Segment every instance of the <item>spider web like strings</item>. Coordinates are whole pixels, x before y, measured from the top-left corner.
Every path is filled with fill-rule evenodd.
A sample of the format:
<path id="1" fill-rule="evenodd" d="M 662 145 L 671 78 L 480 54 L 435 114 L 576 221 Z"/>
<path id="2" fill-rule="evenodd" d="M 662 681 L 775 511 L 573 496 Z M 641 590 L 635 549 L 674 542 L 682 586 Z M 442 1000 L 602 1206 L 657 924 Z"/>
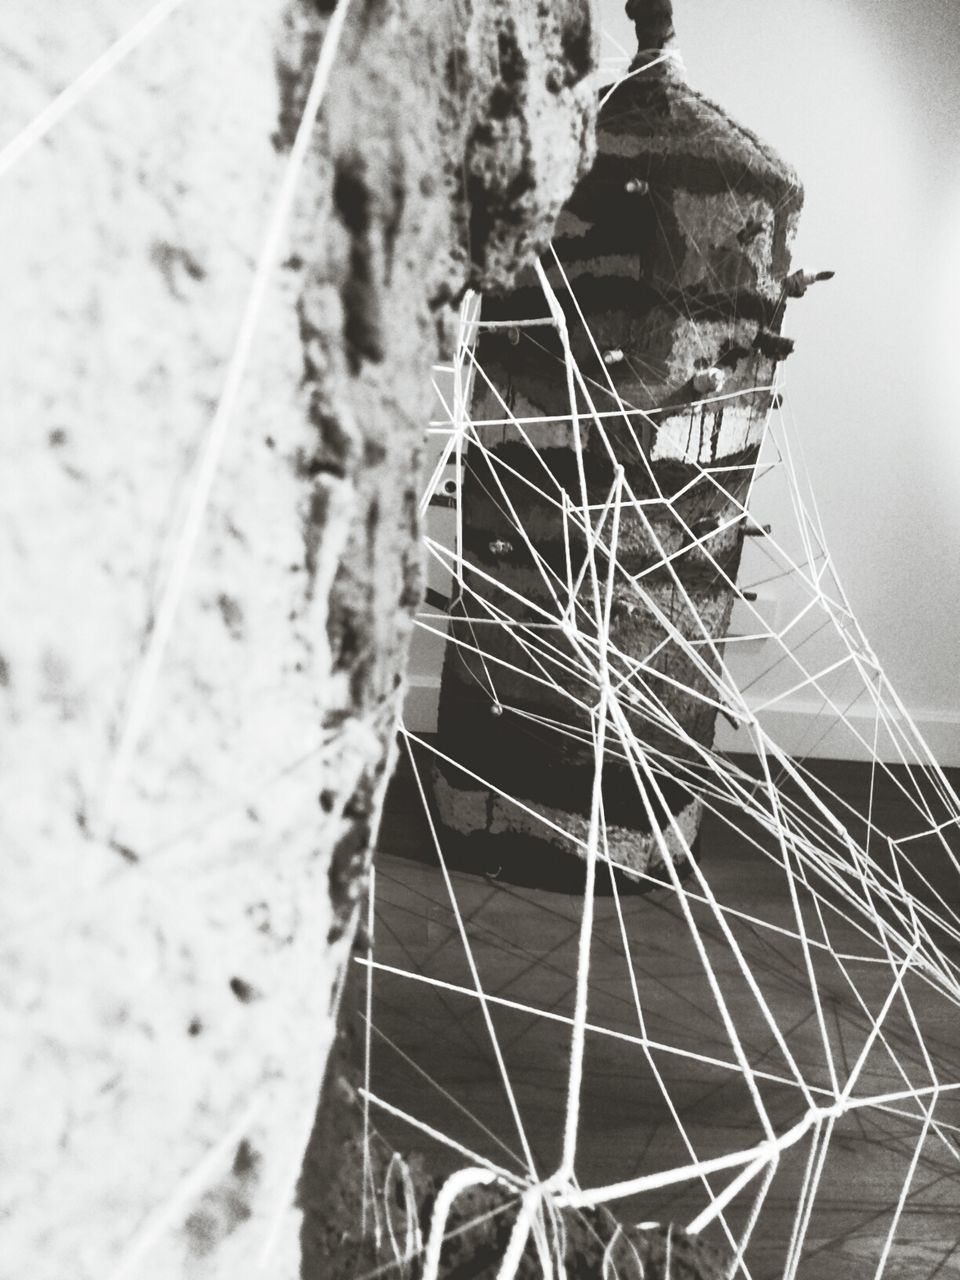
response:
<path id="1" fill-rule="evenodd" d="M 956 914 L 905 849 L 915 840 L 934 839 L 956 872 L 956 859 L 947 837 L 959 819 L 957 801 L 862 635 L 831 565 L 814 499 L 801 484 L 794 456 L 795 445 L 782 417 L 769 423 L 770 468 L 785 471 L 806 556 L 794 564 L 772 538 L 762 548 L 781 573 L 804 585 L 811 594 L 807 606 L 778 631 L 767 630 L 758 612 L 756 630 L 737 639 L 772 641 L 778 648 L 777 664 L 793 665 L 801 681 L 752 708 L 744 700 L 749 685 L 737 686 L 723 662 L 724 637 L 704 633 L 702 641 L 690 642 L 662 616 L 670 643 L 679 645 L 709 680 L 719 707 L 735 714 L 754 742 L 765 775 L 760 780 L 692 742 L 649 689 L 638 688 L 647 667 L 609 644 L 609 609 L 605 615 L 599 596 L 616 571 L 615 541 L 621 503 L 629 502 L 642 514 L 644 500 L 631 493 L 622 476 L 599 513 L 585 499 L 578 510 L 561 494 L 562 517 L 587 540 L 596 635 L 577 630 L 578 614 L 590 613 L 579 601 L 579 582 L 559 582 L 545 565 L 543 578 L 559 608 L 556 617 L 518 625 L 469 588 L 462 575 L 462 525 L 453 550 L 428 540 L 428 550 L 456 573 L 461 588 L 479 611 L 471 634 L 479 656 L 483 656 L 481 626 L 512 626 L 526 653 L 555 691 L 590 710 L 590 698 L 576 699 L 550 672 L 570 665 L 544 635 L 551 628 L 577 636 L 581 683 L 589 689 L 601 684 L 600 712 L 594 717 L 598 777 L 606 732 L 617 738 L 610 750 L 631 764 L 641 790 L 658 791 L 648 753 L 618 706 L 625 693 L 634 695 L 649 722 L 670 729 L 685 748 L 693 748 L 701 767 L 661 754 L 657 768 L 679 770 L 718 821 L 732 822 L 723 804 L 732 800 L 778 842 L 776 850 L 767 849 L 752 831 L 737 827 L 743 840 L 783 869 L 795 918 L 795 931 L 718 901 L 696 865 L 693 885 L 679 884 L 665 842 L 661 850 L 674 877 L 673 892 L 698 943 L 708 981 L 712 972 L 693 907 L 706 908 L 717 937 L 722 935 L 749 977 L 749 967 L 733 938 L 728 921 L 748 920 L 751 926 L 801 943 L 806 954 L 825 953 L 831 957 L 865 1016 L 868 1030 L 857 1061 L 842 1085 L 821 1014 L 823 1050 L 831 1078 L 829 1087 L 808 1080 L 781 1036 L 777 1036 L 793 1079 L 752 1067 L 717 979 L 709 983 L 727 1027 L 735 1060 L 715 1058 L 656 1041 L 647 1034 L 639 978 L 630 956 L 626 921 L 614 878 L 610 880 L 640 1034 L 628 1038 L 648 1061 L 690 1157 L 686 1166 L 611 1186 L 580 1190 L 569 1159 L 558 1179 L 535 1183 L 532 1157 L 527 1175 L 512 1173 L 397 1108 L 392 1110 L 517 1191 L 524 1205 L 515 1239 L 522 1245 L 546 1199 L 571 1206 L 612 1201 L 630 1190 L 652 1190 L 686 1178 L 700 1180 L 709 1201 L 689 1225 L 700 1230 L 715 1217 L 720 1221 L 746 1275 L 745 1251 L 776 1173 L 775 1152 L 811 1138 L 784 1275 L 796 1275 L 831 1137 L 839 1116 L 865 1107 L 922 1123 L 892 1216 L 876 1275 L 883 1273 L 927 1138 L 932 1131 L 955 1159 L 948 1135 L 960 1126 L 934 1114 L 942 1096 L 958 1087 L 954 1080 L 942 1081 L 926 1045 L 915 1004 L 904 987 L 908 975 L 957 1004 L 957 963 L 932 937 L 932 933 L 954 945 L 960 940 Z M 858 845 L 843 825 L 847 804 L 807 768 L 780 752 L 762 727 L 762 713 L 800 688 L 816 689 L 825 704 L 862 743 L 862 734 L 848 718 L 850 704 L 838 705 L 822 682 L 846 663 L 856 668 L 874 705 L 873 776 L 882 775 L 916 807 L 922 828 L 904 837 L 885 836 L 873 819 L 873 791 L 866 814 L 866 846 Z M 712 1159 L 697 1159 L 695 1142 L 672 1099 L 654 1053 L 672 1054 L 796 1086 L 807 1108 L 797 1125 L 776 1135 L 757 1093 L 757 1116 L 767 1138 L 752 1148 Z M 503 464 L 484 444 L 483 428 L 499 421 L 471 422 L 467 408 L 477 367 L 472 347 L 477 322 L 465 315 L 464 335 L 454 367 L 457 381 L 449 426 L 450 441 L 439 471 L 452 453 L 461 469 L 464 445 L 485 453 L 494 477 Z M 913 1082 L 884 1031 L 884 1021 L 894 1002 L 905 1011 L 931 1083 Z M 905 1086 L 879 1095 L 856 1095 L 856 1084 L 874 1044 L 882 1045 Z M 893 980 L 879 1013 L 874 1015 L 847 964 L 866 963 L 888 965 Z M 176 0 L 155 6 L 117 50 L 76 87 L 82 93 L 177 7 Z M 834 665 L 809 670 L 797 656 L 802 646 L 829 627 L 844 649 Z M 568 342 L 564 353 L 571 381 L 576 382 L 597 432 L 610 417 L 629 423 L 633 409 L 618 403 L 616 410 L 598 409 L 591 399 L 590 383 L 574 368 Z M 66 98 L 24 133 L 16 148 L 3 153 L 4 164 L 11 164 L 71 107 L 76 101 Z M 845 953 L 830 944 L 830 923 L 852 925 L 866 942 L 879 944 L 880 953 Z M 595 813 L 586 849 L 591 865 L 610 862 L 602 806 L 595 786 Z M 727 1221 L 726 1209 L 760 1175 L 763 1179 L 739 1239 Z M 621 1032 L 588 1022 L 581 1008 L 573 1020 L 572 1065 L 582 1069 L 584 1032 L 623 1037 Z M 903 764 L 921 764 L 927 786 L 924 790 L 915 773 L 896 774 L 877 756 L 882 733 L 885 747 Z M 787 638 L 806 613 L 824 614 L 816 629 L 798 641 Z M 888 842 L 891 870 L 881 867 L 868 855 L 871 840 Z M 903 873 L 906 869 L 933 894 L 935 905 L 906 890 Z M 515 419 L 504 406 L 503 424 L 528 433 L 532 449 L 537 421 Z M 499 705 L 494 667 L 504 660 L 489 656 L 483 667 L 493 701 Z M 719 1192 L 714 1191 L 709 1174 L 738 1168 L 742 1171 Z M 447 985 L 482 1004 L 503 998 L 486 996 L 478 975 L 474 990 Z M 566 1121 L 575 1134 L 579 1101 L 572 1087 L 567 1100 Z M 589 948 L 582 948 L 577 978 L 584 988 L 589 978 Z M 756 1000 L 772 1031 L 777 1031 L 775 1016 L 754 984 Z M 611 568 L 605 584 L 596 566 L 596 552 L 602 550 Z M 813 907 L 817 927 L 809 928 L 800 907 L 800 896 Z M 782 790 L 784 780 L 792 781 L 807 805 Z M 443 1214 L 437 1213 L 433 1241 L 443 1237 Z M 438 980 L 410 970 L 405 976 L 429 984 Z M 388 1111 L 390 1103 L 373 1095 L 368 1084 L 366 1096 Z M 810 995 L 817 1002 L 817 979 L 810 968 Z M 945 820 L 934 811 L 933 800 L 951 813 Z M 405 732 L 408 748 L 427 745 Z M 502 1270 L 503 1277 L 518 1258 L 516 1248 Z M 701 660 L 701 646 L 716 662 L 716 668 Z M 563 1017 L 527 1005 L 538 1017 Z M 456 892 L 450 876 L 445 877 L 455 910 Z M 504 1067 L 503 1086 L 511 1096 L 510 1078 Z M 749 521 L 745 501 L 736 518 Z M 466 927 L 461 920 L 464 948 L 470 949 Z M 388 968 L 370 958 L 369 971 Z M 529 611 L 543 613 L 539 605 L 526 600 Z M 542 499 L 554 501 L 547 489 L 540 489 Z M 510 714 L 534 718 L 513 707 Z M 541 1256 L 549 1261 L 539 1236 Z M 915 1103 L 915 1110 L 894 1104 Z M 706 550 L 707 539 L 694 540 Z M 566 589 L 566 603 L 556 591 Z"/>
<path id="2" fill-rule="evenodd" d="M 606 425 L 657 421 L 583 375 L 572 352 L 562 308 L 543 268 L 544 318 L 515 322 L 521 341 L 535 343 L 547 322 L 560 335 L 582 499 L 576 504 L 537 453 L 537 431 L 557 417 L 515 416 L 475 354 L 483 324 L 475 297 L 465 300 L 450 396 L 436 383 L 444 415 L 430 426 L 445 442 L 423 499 L 423 511 L 452 463 L 461 478 L 465 453 L 481 458 L 484 493 L 522 543 L 539 576 L 536 595 L 524 595 L 465 553 L 460 502 L 451 537 L 426 536 L 427 554 L 450 576 L 466 633 L 448 634 L 438 615 L 422 613 L 417 624 L 474 660 L 467 667 L 497 712 L 581 741 L 593 740 L 594 778 L 590 833 L 564 832 L 587 860 L 572 1015 L 484 990 L 454 880 L 432 817 L 418 756 L 441 758 L 549 829 L 558 823 L 406 729 L 402 730 L 472 979 L 471 985 L 367 957 L 368 981 L 385 974 L 480 1003 L 528 1171 L 521 1177 L 383 1097 L 367 1079 L 365 1101 L 467 1158 L 436 1208 L 423 1272 L 427 1280 L 437 1275 L 445 1215 L 464 1188 L 496 1179 L 522 1200 L 499 1280 L 510 1280 L 537 1220 L 548 1229 L 553 1211 L 652 1196 L 680 1183 L 699 1184 L 702 1204 L 684 1223 L 694 1234 L 718 1226 L 734 1259 L 732 1274 L 751 1275 L 749 1253 L 783 1156 L 806 1149 L 781 1274 L 793 1280 L 804 1258 L 838 1125 L 867 1113 L 908 1123 L 914 1131 L 903 1179 L 890 1202 L 874 1275 L 886 1275 L 918 1170 L 933 1140 L 956 1174 L 958 1121 L 949 1106 L 960 1079 L 926 1047 L 925 1012 L 930 1001 L 960 1004 L 960 919 L 943 892 L 943 870 L 960 877 L 951 837 L 960 821 L 960 804 L 869 647 L 834 569 L 796 436 L 778 393 L 766 422 L 760 461 L 744 497 L 730 491 L 744 468 L 701 467 L 695 481 L 714 485 L 736 514 L 699 537 L 672 506 L 679 495 L 642 497 L 632 490 L 620 467 L 603 502 L 588 500 L 579 443 L 582 418 L 616 459 Z M 725 1036 L 725 1054 L 704 1053 L 650 1035 L 643 1005 L 650 999 L 632 957 L 628 921 L 613 872 L 600 785 L 605 760 L 629 766 L 663 859 L 676 912 L 684 923 Z M 630 1044 L 642 1055 L 686 1153 L 685 1163 L 605 1185 L 581 1187 L 575 1173 L 587 1036 Z M 513 1081 L 489 1010 L 507 1007 L 569 1028 L 567 1092 L 557 1124 L 565 1134 L 557 1170 L 537 1179 Z M 688 847 L 674 817 L 661 829 L 655 815 L 667 808 L 657 778 L 677 777 L 713 820 L 726 826 L 778 874 L 787 922 L 720 900 L 695 860 L 682 884 L 666 836 Z M 704 682 L 701 688 L 672 684 L 737 723 L 756 755 L 760 776 L 692 739 L 653 688 L 672 680 L 654 665 L 657 649 L 638 658 L 619 649 L 609 634 L 613 582 L 630 586 L 664 630 L 661 646 L 677 648 Z M 644 577 L 666 571 L 685 610 L 695 609 L 675 566 L 693 545 L 708 556 L 715 578 L 740 594 L 786 577 L 805 597 L 783 626 L 772 627 L 742 594 L 748 625 L 730 640 L 700 623 L 691 639 L 644 589 Z M 823 726 L 811 750 L 839 723 L 870 760 L 870 791 L 864 809 L 830 786 L 811 762 L 787 756 L 765 725 L 766 714 L 803 692 L 818 697 Z M 752 1102 L 757 1143 L 706 1157 L 700 1137 L 671 1091 L 669 1063 L 678 1059 L 740 1075 Z M 595 876 L 608 874 L 636 1028 L 633 1034 L 588 1018 Z M 769 475 L 785 481 L 800 555 L 771 533 L 758 542 L 757 582 L 739 588 L 710 552 L 710 542 L 736 522 L 749 527 L 752 492 Z M 819 1060 L 808 1064 L 792 1052 L 782 1019 L 738 933 L 746 923 L 753 933 L 795 944 L 803 995 L 816 1028 Z M 648 513 L 666 501 L 690 540 L 677 552 L 660 545 L 657 563 L 631 579 L 617 560 L 621 511 L 634 511 L 656 539 Z M 555 512 L 564 526 L 565 573 L 541 555 L 517 508 L 518 487 Z M 742 1006 L 715 960 L 722 948 L 785 1069 L 771 1072 L 753 1059 Z M 570 724 L 512 702 L 497 683 L 504 674 L 547 689 L 571 707 Z M 829 1027 L 834 993 L 821 992 L 823 961 L 861 1022 L 853 1062 Z M 918 825 L 906 835 L 886 834 L 874 807 L 881 782 L 914 812 Z M 738 645 L 765 642 L 776 656 L 752 679 L 738 683 L 728 660 Z M 794 1091 L 799 1108 L 790 1124 L 774 1121 L 760 1086 L 772 1083 Z M 495 451 L 499 431 L 509 429 L 541 464 L 518 470 Z M 483 640 L 495 629 L 507 629 L 523 660 L 513 662 Z M 470 418 L 470 396 L 478 385 L 503 415 Z M 676 751 L 649 748 L 636 734 L 638 720 L 676 743 Z M 771 388 L 758 387 L 697 402 L 690 411 Z M 554 253 L 550 272 L 576 297 Z M 931 843 L 941 861 L 937 884 L 929 877 Z M 544 1275 L 553 1274 L 548 1250 L 536 1243 Z M 855 693 L 841 692 L 849 670 L 860 680 Z M 927 844 L 922 863 L 909 850 L 916 841 Z M 866 699 L 872 719 L 850 715 Z M 575 573 L 570 546 L 579 545 L 583 558 Z"/>

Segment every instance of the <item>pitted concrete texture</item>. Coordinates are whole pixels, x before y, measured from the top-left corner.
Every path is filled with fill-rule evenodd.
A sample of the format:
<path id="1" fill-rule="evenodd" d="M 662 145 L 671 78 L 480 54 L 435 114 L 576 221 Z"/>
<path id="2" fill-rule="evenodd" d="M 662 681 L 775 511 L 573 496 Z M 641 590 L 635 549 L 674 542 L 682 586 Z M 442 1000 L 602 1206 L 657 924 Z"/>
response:
<path id="1" fill-rule="evenodd" d="M 150 647 L 188 531 L 191 494 L 333 4 L 210 1 L 178 7 L 3 178 L 2 429 L 4 496 L 2 658 L 4 891 L 0 903 L 3 1279 L 28 1273 L 37 1280 L 298 1275 L 300 1246 L 294 1190 L 332 1032 L 338 982 L 362 888 L 419 577 L 414 496 L 430 363 L 449 347 L 448 303 L 468 286 L 503 285 L 550 233 L 554 217 L 591 155 L 593 34 L 581 0 L 352 2 L 207 501 L 162 654 Z M 0 92 L 6 142 L 127 29 L 130 5 L 43 2 L 0 37 L 9 69 Z M 130 715 L 144 711 L 127 770 L 112 773 Z M 152 684 L 141 679 L 152 651 L 162 657 Z"/>

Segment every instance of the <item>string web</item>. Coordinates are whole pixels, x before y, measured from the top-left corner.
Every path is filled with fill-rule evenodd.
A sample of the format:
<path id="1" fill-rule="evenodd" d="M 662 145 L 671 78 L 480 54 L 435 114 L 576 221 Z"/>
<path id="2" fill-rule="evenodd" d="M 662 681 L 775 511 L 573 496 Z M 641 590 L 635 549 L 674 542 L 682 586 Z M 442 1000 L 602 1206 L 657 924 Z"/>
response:
<path id="1" fill-rule="evenodd" d="M 482 879 L 453 870 L 430 803 L 431 759 L 456 766 L 450 743 L 399 730 L 437 868 L 429 873 L 381 857 L 367 966 L 365 1116 L 401 1145 L 424 1145 L 450 1176 L 434 1208 L 429 1237 L 396 1251 L 401 1270 L 422 1250 L 427 1280 L 437 1275 L 446 1215 L 464 1189 L 496 1182 L 516 1195 L 516 1222 L 499 1277 L 510 1280 L 530 1239 L 546 1275 L 559 1274 L 556 1211 L 607 1205 L 625 1222 L 678 1224 L 723 1246 L 743 1277 L 830 1275 L 829 1247 L 841 1244 L 840 1270 L 866 1276 L 935 1274 L 946 1260 L 930 1226 L 956 1212 L 960 1080 L 945 1037 L 958 1003 L 957 799 L 857 623 L 833 564 L 778 373 L 757 466 L 701 467 L 697 479 L 720 489 L 734 517 L 661 554 L 650 572 L 671 573 L 680 608 L 693 608 L 677 565 L 694 546 L 737 593 L 737 626 L 726 636 L 701 619 L 692 639 L 664 613 L 617 556 L 622 514 L 644 513 L 667 499 L 634 493 L 621 466 L 600 504 L 581 486 L 579 503 L 538 458 L 538 439 L 558 418 L 515 415 L 477 354 L 480 333 L 509 325 L 518 343 L 542 347 L 547 328 L 559 337 L 569 398 L 569 433 L 583 479 L 581 428 L 585 422 L 615 457 L 611 431 L 658 424 L 576 363 L 559 292 L 575 293 L 554 253 L 538 269 L 544 308 L 533 321 L 484 321 L 476 296 L 463 300 L 455 359 L 436 371 L 437 412 L 428 429 L 441 447 L 420 504 L 424 516 L 437 495 L 452 495 L 453 510 L 427 521 L 426 556 L 450 580 L 463 627 L 449 634 L 437 596 L 416 620 L 421 630 L 456 646 L 494 714 L 584 740 L 587 718 L 594 774 L 588 830 L 563 829 L 586 862 L 584 895 L 563 897 L 506 884 L 496 866 Z M 724 755 L 692 738 L 658 695 L 664 672 L 618 647 L 610 632 L 613 588 L 629 586 L 705 683 L 684 690 L 738 727 L 738 755 Z M 664 864 L 652 898 L 623 895 L 600 783 L 611 759 L 628 765 Z M 461 478 L 479 459 L 491 499 L 540 574 L 535 595 L 518 594 L 465 546 Z M 849 792 L 821 761 L 791 757 L 778 744 L 772 718 L 786 700 L 800 697 L 821 707 L 809 749 L 845 736 L 870 763 L 867 796 Z M 772 484 L 790 497 L 777 529 L 749 539 L 736 585 L 710 547 L 735 522 L 758 535 L 749 507 Z M 695 859 L 661 792 L 662 775 L 671 774 L 702 804 L 709 837 L 734 853 Z M 540 554 L 516 498 L 518 480 L 563 523 L 566 571 Z M 510 693 L 518 680 L 542 686 L 571 706 L 570 722 L 538 715 Z M 772 626 L 757 593 L 786 577 L 797 603 Z M 557 819 L 460 766 L 536 824 L 557 830 Z M 520 473 L 494 448 L 508 430 L 535 459 Z M 737 650 L 764 646 L 761 674 L 739 679 Z M 654 750 L 636 730 L 636 712 L 677 750 Z M 488 637 L 508 628 L 524 664 L 511 663 Z M 764 389 L 706 395 L 690 413 Z M 484 415 L 471 416 L 483 389 Z"/>
<path id="2" fill-rule="evenodd" d="M 945 1047 L 957 1015 L 960 924 L 956 910 L 958 800 L 862 634 L 832 563 L 787 403 L 778 402 L 766 421 L 760 462 L 746 500 L 726 492 L 746 526 L 754 491 L 780 476 L 790 497 L 792 526 L 751 542 L 739 589 L 748 626 L 731 636 L 703 634 L 692 642 L 663 618 L 669 637 L 709 683 L 709 703 L 736 723 L 755 767 L 703 747 L 672 718 L 646 682 L 648 669 L 610 642 L 610 593 L 624 577 L 616 552 L 622 512 L 644 508 L 621 472 L 603 504 L 574 503 L 544 468 L 536 493 L 588 547 L 585 562 L 563 576 L 540 561 L 553 609 L 527 599 L 523 624 L 471 588 L 487 571 L 464 555 L 460 511 L 425 537 L 426 553 L 460 586 L 472 620 L 472 644 L 492 706 L 520 719 L 528 715 L 499 692 L 502 659 L 485 651 L 487 629 L 510 626 L 542 682 L 591 717 L 595 776 L 588 837 L 567 833 L 583 850 L 587 871 L 583 898 L 543 894 L 451 872 L 429 806 L 426 764 L 436 745 L 400 726 L 440 873 L 381 857 L 370 889 L 366 993 L 365 1127 L 419 1138 L 449 1173 L 424 1240 L 408 1214 L 406 1231 L 397 1232 L 383 1202 L 411 1193 L 403 1162 L 391 1159 L 386 1187 L 372 1185 L 365 1211 L 371 1230 L 390 1232 L 401 1271 L 422 1254 L 425 1277 L 436 1276 L 447 1212 L 463 1189 L 496 1181 L 510 1190 L 517 1224 L 500 1279 L 513 1276 L 529 1235 L 548 1275 L 555 1274 L 557 1209 L 609 1204 L 625 1222 L 675 1222 L 726 1244 L 743 1276 L 825 1274 L 823 1251 L 837 1236 L 837 1187 L 848 1240 L 868 1242 L 859 1274 L 875 1275 L 936 1274 L 949 1259 L 924 1249 L 925 1223 L 956 1210 L 960 1076 Z M 654 819 L 662 767 L 680 771 L 717 832 L 736 839 L 735 864 L 710 857 L 681 881 L 669 839 L 686 840 L 651 821 L 669 880 L 650 900 L 622 895 L 612 868 L 600 783 L 605 759 L 626 761 Z M 455 359 L 437 378 L 440 413 L 428 429 L 443 442 L 421 509 L 474 452 L 502 482 L 504 462 L 489 447 L 496 432 L 510 426 L 535 450 L 543 421 L 513 417 L 471 418 L 472 388 L 487 378 L 476 356 L 480 300 L 465 299 Z M 853 802 L 820 766 L 787 756 L 767 726 L 769 712 L 800 692 L 820 700 L 825 733 L 838 725 L 871 756 L 867 804 Z M 602 439 L 611 424 L 631 425 L 644 415 L 578 369 L 555 292 L 541 269 L 545 318 L 518 326 L 521 343 L 535 343 L 544 325 L 561 337 L 573 427 L 584 417 Z M 179 5 L 164 0 L 0 156 L 2 173 Z M 746 594 L 786 575 L 805 599 L 773 629 Z M 736 648 L 763 643 L 769 655 L 759 700 L 732 669 Z M 678 755 L 654 761 L 624 711 L 628 705 L 677 741 Z M 457 1092 L 458 1053 L 490 1064 L 495 1090 Z M 501 506 L 536 560 L 536 551 L 501 481 Z M 429 608 L 417 620 L 423 631 L 446 636 L 441 614 Z M 421 930 L 417 953 L 395 924 L 403 914 Z M 850 1198 L 850 1181 L 867 1186 L 864 1213 Z M 720 528 L 689 541 L 707 556 Z M 619 1091 L 613 1121 L 600 1104 L 612 1085 Z M 772 1242 L 763 1225 L 774 1220 L 789 1230 Z M 613 1143 L 622 1126 L 643 1140 Z M 500 985 L 485 980 L 495 954 Z M 315 83 L 320 101 L 329 60 Z"/>

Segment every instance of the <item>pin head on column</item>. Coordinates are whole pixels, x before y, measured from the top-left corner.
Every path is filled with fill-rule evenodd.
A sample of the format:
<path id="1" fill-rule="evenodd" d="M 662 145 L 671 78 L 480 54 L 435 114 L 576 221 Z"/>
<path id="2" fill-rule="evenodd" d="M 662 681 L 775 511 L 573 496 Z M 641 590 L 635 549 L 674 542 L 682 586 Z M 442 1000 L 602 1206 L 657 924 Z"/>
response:
<path id="1" fill-rule="evenodd" d="M 717 394 L 723 389 L 726 379 L 726 375 L 723 370 L 714 366 L 699 370 L 692 379 L 694 390 L 699 394 L 704 395 Z"/>
<path id="2" fill-rule="evenodd" d="M 714 515 L 707 515 L 696 520 L 690 525 L 691 532 L 695 540 L 699 541 L 707 537 L 716 532 L 720 524 L 719 518 Z"/>

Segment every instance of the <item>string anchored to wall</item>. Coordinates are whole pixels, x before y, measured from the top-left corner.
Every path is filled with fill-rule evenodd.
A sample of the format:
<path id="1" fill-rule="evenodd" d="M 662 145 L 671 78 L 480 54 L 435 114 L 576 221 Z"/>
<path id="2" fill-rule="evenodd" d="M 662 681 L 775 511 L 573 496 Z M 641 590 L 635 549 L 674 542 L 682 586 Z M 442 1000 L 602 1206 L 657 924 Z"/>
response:
<path id="1" fill-rule="evenodd" d="M 365 1104 L 465 1161 L 436 1198 L 424 1253 L 426 1278 L 443 1274 L 445 1239 L 457 1233 L 456 1201 L 504 1208 L 510 1224 L 497 1274 L 562 1274 L 572 1215 L 630 1204 L 634 1220 L 675 1225 L 725 1251 L 724 1274 L 798 1276 L 823 1234 L 844 1140 L 895 1126 L 896 1150 L 862 1147 L 886 1163 L 871 1219 L 883 1220 L 869 1273 L 894 1275 L 920 1163 L 930 1159 L 956 1177 L 960 1076 L 937 1049 L 935 1026 L 960 1000 L 957 835 L 960 805 L 863 637 L 831 561 L 781 389 L 785 305 L 833 273 L 792 267 L 789 250 L 802 202 L 798 179 L 775 154 L 684 83 L 678 60 L 663 53 L 672 26 L 664 4 L 656 33 L 640 32 L 643 55 L 602 98 L 597 164 L 566 206 L 552 250 L 509 298 L 464 301 L 451 391 L 433 429 L 447 436 L 423 509 L 453 466 L 447 536 L 428 534 L 427 551 L 450 575 L 451 594 L 432 593 L 420 626 L 447 639 L 437 738 L 404 735 L 461 958 L 399 964 L 372 953 L 374 1025 L 379 991 L 437 992 L 452 1010 L 479 1010 L 510 1120 L 496 1140 L 516 1152 L 516 1169 L 389 1098 L 390 1074 L 370 1073 Z M 627 1159 L 621 1176 L 591 1183 L 581 1177 L 592 1053 L 615 1044 L 625 1078 L 645 1080 L 644 1103 L 669 1132 L 673 1163 Z M 578 889 L 566 963 L 529 964 L 525 1000 L 485 986 L 483 954 L 496 944 L 524 955 L 522 940 L 492 936 L 468 871 L 491 871 L 484 892 L 522 884 L 530 911 L 548 888 Z M 872 757 L 870 796 L 860 809 L 821 772 L 779 748 L 767 714 L 798 691 L 821 702 L 824 727 L 837 724 Z M 555 1108 L 556 1141 L 546 1164 L 527 1130 L 536 1094 L 521 1089 L 522 1061 L 504 1030 L 508 1013 L 563 1033 L 563 1099 Z M 644 974 L 652 905 L 627 899 L 649 890 L 670 918 L 677 968 L 696 975 L 696 1025 L 664 1015 L 668 993 Z M 716 1111 L 688 1106 L 690 1072 L 712 1089 L 733 1089 L 750 1140 L 726 1141 Z M 791 618 L 770 626 L 755 587 L 787 573 L 806 598 Z M 773 528 L 750 517 L 751 496 L 772 474 L 786 479 L 792 507 Z M 706 832 L 734 834 L 747 880 L 717 876 Z M 772 655 L 757 688 L 737 678 L 737 646 L 764 644 Z M 752 762 L 723 756 L 712 744 L 718 714 L 735 724 Z M 834 689 L 852 671 L 873 717 L 870 735 Z M 885 823 L 875 799 L 886 788 L 914 817 L 910 831 Z M 789 1197 L 791 1230 L 771 1241 L 763 1230 L 767 1211 Z M 610 947 L 620 959 L 618 992 L 595 969 Z M 642 1275 L 647 1229 L 624 1231 Z M 776 888 L 755 902 L 751 882 Z"/>

